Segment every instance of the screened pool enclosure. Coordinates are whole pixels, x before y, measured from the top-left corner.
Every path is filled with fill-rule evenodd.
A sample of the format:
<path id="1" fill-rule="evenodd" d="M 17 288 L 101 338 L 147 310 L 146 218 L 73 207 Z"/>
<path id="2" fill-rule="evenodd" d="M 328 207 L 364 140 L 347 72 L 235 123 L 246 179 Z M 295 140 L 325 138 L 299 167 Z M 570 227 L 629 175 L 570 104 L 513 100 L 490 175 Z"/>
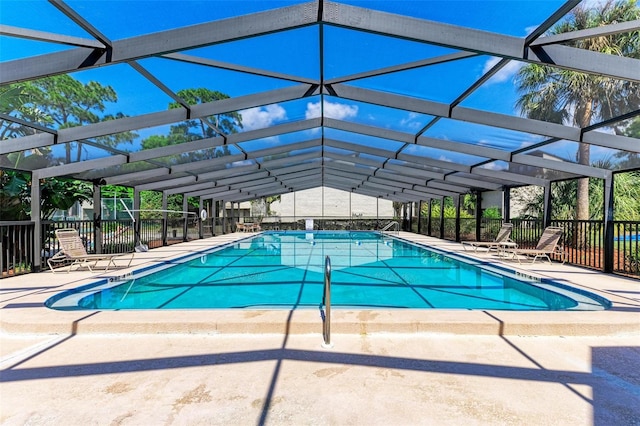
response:
<path id="1" fill-rule="evenodd" d="M 0 3 L 0 130 L 0 166 L 3 171 L 24 171 L 30 173 L 30 222 L 19 224 L 33 230 L 22 250 L 41 254 L 45 230 L 41 221 L 40 182 L 50 178 L 71 178 L 93 183 L 97 207 L 104 184 L 134 187 L 134 209 L 138 209 L 142 190 L 199 198 L 201 205 L 218 201 L 236 203 L 319 187 L 325 187 L 402 203 L 419 203 L 451 197 L 458 207 L 462 196 L 532 185 L 544 188 L 545 213 L 539 219 L 540 227 L 551 223 L 551 183 L 582 178 L 598 179 L 603 190 L 598 242 L 604 253 L 603 271 L 614 270 L 614 242 L 638 232 L 638 227 L 614 231 L 614 182 L 618 173 L 640 170 L 640 12 L 631 2 L 623 11 L 602 10 L 627 4 L 573 0 L 517 1 L 198 1 L 128 2 L 54 0 Z M 566 78 L 583 83 L 579 91 L 549 86 Z M 598 25 L 580 27 L 575 16 L 587 16 Z M 101 211 L 95 209 L 94 226 L 100 229 Z M 30 259 L 35 270 L 42 264 L 39 254 Z M 14 223 L 0 222 L 5 237 Z M 460 240 L 458 220 L 451 238 Z M 507 203 L 502 220 L 511 220 Z"/>

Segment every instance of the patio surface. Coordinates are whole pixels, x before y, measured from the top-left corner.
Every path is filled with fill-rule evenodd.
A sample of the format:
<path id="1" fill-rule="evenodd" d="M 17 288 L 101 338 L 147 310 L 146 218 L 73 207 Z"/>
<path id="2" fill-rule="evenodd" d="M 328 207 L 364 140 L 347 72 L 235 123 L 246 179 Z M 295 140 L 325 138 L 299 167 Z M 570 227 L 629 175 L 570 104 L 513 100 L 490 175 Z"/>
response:
<path id="1" fill-rule="evenodd" d="M 491 424 L 640 425 L 640 282 L 556 263 L 527 265 L 498 259 L 493 255 L 479 254 L 483 260 L 505 265 L 531 275 L 549 277 L 601 295 L 614 302 L 611 310 L 587 312 L 428 311 L 332 311 L 332 349 L 322 348 L 322 325 L 317 311 L 243 311 L 61 312 L 44 308 L 42 302 L 59 291 L 91 282 L 103 274 L 85 272 L 32 274 L 0 280 L 0 423 L 4 425 L 50 425 L 347 424 Z M 136 255 L 133 268 L 248 236 L 244 234 L 232 234 L 157 249 Z M 402 232 L 401 237 L 465 254 L 459 244 Z M 105 273 L 110 276 L 127 273 L 125 269 Z"/>

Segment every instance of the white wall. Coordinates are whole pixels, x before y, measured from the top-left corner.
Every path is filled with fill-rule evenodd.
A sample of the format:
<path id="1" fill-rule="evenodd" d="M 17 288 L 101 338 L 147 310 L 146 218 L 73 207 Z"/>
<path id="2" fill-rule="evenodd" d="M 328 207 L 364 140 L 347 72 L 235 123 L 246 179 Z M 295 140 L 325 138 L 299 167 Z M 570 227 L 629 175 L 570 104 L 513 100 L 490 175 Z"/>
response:
<path id="1" fill-rule="evenodd" d="M 349 217 L 355 214 L 365 217 L 376 217 L 377 213 L 381 217 L 393 217 L 392 201 L 384 200 L 324 187 L 320 187 L 293 193 L 282 194 L 280 202 L 271 203 L 271 210 L 273 214 L 283 217 L 290 217 L 294 216 L 301 217 Z"/>
<path id="2" fill-rule="evenodd" d="M 539 186 L 525 186 L 511 189 L 511 218 L 517 218 L 525 214 L 524 208 L 526 203 L 531 202 L 536 198 L 542 196 L 544 192 L 544 188 Z"/>
<path id="3" fill-rule="evenodd" d="M 487 191 L 482 193 L 482 197 L 481 208 L 486 209 L 492 207 L 498 207 L 502 213 L 503 209 L 503 191 Z"/>

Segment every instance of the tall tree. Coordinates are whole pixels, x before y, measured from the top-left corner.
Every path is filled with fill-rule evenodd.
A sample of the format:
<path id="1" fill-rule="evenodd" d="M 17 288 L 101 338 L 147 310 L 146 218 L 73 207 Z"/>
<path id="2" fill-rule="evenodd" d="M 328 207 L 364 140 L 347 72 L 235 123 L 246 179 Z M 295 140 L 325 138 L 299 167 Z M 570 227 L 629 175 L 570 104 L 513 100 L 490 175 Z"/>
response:
<path id="1" fill-rule="evenodd" d="M 181 144 L 186 142 L 219 136 L 216 131 L 201 120 L 192 119 L 181 123 L 170 126 L 169 133 L 165 135 L 153 135 L 143 140 L 141 145 L 143 149 L 148 149 Z M 229 96 L 223 93 L 204 88 L 194 88 L 177 91 L 177 95 L 189 105 L 212 102 L 229 98 Z M 214 126 L 221 132 L 225 134 L 237 133 L 242 126 L 242 116 L 237 112 L 230 112 L 206 118 L 208 122 Z M 229 155 L 229 148 L 225 145 L 221 147 L 215 147 L 197 152 L 188 152 L 175 157 L 175 162 L 198 161 Z M 161 209 L 161 194 L 144 191 L 141 198 L 142 209 Z M 169 209 L 182 210 L 182 200 L 181 195 L 177 194 L 168 198 Z M 182 108 L 181 103 L 169 103 L 169 109 Z"/>
<path id="2" fill-rule="evenodd" d="M 104 86 L 96 82 L 83 83 L 67 75 L 59 75 L 32 81 L 8 85 L 0 87 L 0 111 L 13 116 L 41 126 L 60 129 L 84 125 L 123 117 L 123 113 L 105 114 L 107 104 L 117 102 L 117 96 L 112 86 Z M 91 199 L 92 186 L 76 181 L 52 178 L 41 181 L 42 197 L 42 218 L 48 218 L 56 208 L 66 209 L 76 201 Z M 43 168 L 58 164 L 81 160 L 83 140 L 66 144 L 66 159 L 53 158 L 51 149 L 47 147 L 21 152 L 11 153 L 0 158 L 0 166 L 16 169 L 31 170 Z M 5 171 L 2 178 L 9 184 L 0 187 L 0 194 L 6 205 L 15 205 L 16 200 L 20 200 L 21 208 L 10 213 L 15 217 L 24 217 L 29 209 L 30 193 L 25 197 L 25 191 L 30 184 L 30 178 L 21 172 Z M 35 134 L 35 129 L 3 120 L 0 124 L 0 138 L 5 139 Z M 112 146 L 133 141 L 135 134 L 130 131 L 118 134 L 94 138 L 94 141 L 107 146 Z M 75 145 L 76 158 L 72 160 L 72 151 Z"/>
<path id="3" fill-rule="evenodd" d="M 223 93 L 204 88 L 181 89 L 177 94 L 178 96 L 190 105 L 213 102 L 224 99 L 228 99 L 230 97 Z M 242 118 L 240 114 L 236 112 L 229 112 L 224 114 L 220 114 L 216 116 L 208 117 L 212 123 L 225 134 L 237 133 L 238 128 L 242 128 Z M 198 128 L 198 133 L 204 138 L 215 136 L 215 131 L 206 125 L 200 120 L 190 120 L 185 123 L 191 133 Z M 182 106 L 176 103 L 170 103 L 170 108 L 179 108 Z"/>
<path id="4" fill-rule="evenodd" d="M 41 126 L 61 129 L 85 125 L 125 117 L 123 113 L 104 114 L 108 103 L 117 103 L 117 94 L 111 86 L 104 86 L 97 82 L 91 81 L 85 84 L 68 75 L 59 75 L 26 82 L 13 84 L 0 88 L 0 106 L 4 112 Z M 125 132 L 114 135 L 110 135 L 94 138 L 96 142 L 109 146 L 132 142 L 136 135 L 132 132 Z M 26 126 L 17 126 L 6 121 L 0 128 L 0 135 L 5 138 L 34 134 L 35 130 Z M 81 161 L 82 141 L 76 141 L 76 161 Z M 66 163 L 71 162 L 72 143 L 67 143 Z"/>
<path id="5" fill-rule="evenodd" d="M 30 102 L 30 96 L 28 92 L 26 83 L 15 84 L 0 86 L 0 112 L 21 119 L 42 125 L 51 125 L 54 121 L 49 117 L 36 105 Z M 0 140 L 10 139 L 12 138 L 31 135 L 36 133 L 36 129 L 6 121 L 2 121 L 0 125 Z"/>
<path id="6" fill-rule="evenodd" d="M 635 152 L 619 152 L 614 155 L 615 159 L 619 159 L 618 167 L 622 169 L 631 169 L 640 167 L 640 154 Z M 640 139 L 640 116 L 636 116 L 635 118 L 630 121 L 624 132 L 624 135 L 633 138 Z"/>
<path id="7" fill-rule="evenodd" d="M 530 64 L 520 69 L 517 78 L 517 87 L 522 95 L 517 103 L 522 113 L 531 118 L 569 124 L 577 127 L 584 128 L 598 121 L 605 120 L 620 114 L 638 109 L 640 105 L 640 85 L 631 82 L 618 80 L 606 77 L 585 74 L 538 64 Z M 635 0 L 614 1 L 610 0 L 593 8 L 577 7 L 567 19 L 553 28 L 549 33 L 556 34 L 570 32 L 620 22 L 640 19 L 640 11 Z M 589 38 L 570 42 L 573 47 L 628 57 L 640 58 L 640 31 Z M 589 178 L 579 179 L 576 194 L 577 200 L 575 219 L 582 220 L 589 220 Z M 579 164 L 590 165 L 590 145 L 581 143 L 577 149 L 576 160 Z M 623 129 L 614 125 L 613 130 L 622 134 Z"/>
<path id="8" fill-rule="evenodd" d="M 169 134 L 165 135 L 154 135 L 142 141 L 142 148 L 146 149 L 179 144 L 190 141 L 218 136 L 218 132 L 202 120 L 196 120 L 192 119 L 170 127 Z M 194 88 L 178 91 L 177 95 L 189 105 L 212 102 L 229 98 L 229 96 L 223 93 L 204 88 Z M 242 116 L 237 112 L 230 112 L 205 118 L 208 122 L 223 134 L 230 134 L 237 133 L 238 129 L 242 128 Z M 197 161 L 222 156 L 229 155 L 229 148 L 225 145 L 218 148 L 213 147 L 207 152 L 196 153 L 192 152 L 183 154 L 183 158 L 187 156 L 190 161 Z M 168 105 L 170 109 L 183 107 L 175 102 Z"/>

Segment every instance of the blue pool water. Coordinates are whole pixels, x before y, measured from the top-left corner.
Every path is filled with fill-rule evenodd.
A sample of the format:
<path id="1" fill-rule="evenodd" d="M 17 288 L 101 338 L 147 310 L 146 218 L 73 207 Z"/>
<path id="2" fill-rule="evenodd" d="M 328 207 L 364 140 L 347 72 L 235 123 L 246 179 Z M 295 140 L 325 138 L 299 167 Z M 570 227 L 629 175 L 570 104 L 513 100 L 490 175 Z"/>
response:
<path id="1" fill-rule="evenodd" d="M 46 304 L 53 309 L 203 309 L 226 308 L 274 309 L 317 308 L 322 300 L 325 256 L 330 256 L 332 269 L 332 307 L 337 308 L 442 308 L 519 310 L 550 310 L 605 309 L 607 301 L 596 296 L 572 291 L 569 287 L 521 276 L 452 254 L 448 254 L 374 232 L 295 232 L 267 232 L 229 245 L 165 264 L 158 270 L 136 272 L 126 280 L 112 281 L 105 280 L 54 296 Z"/>
<path id="2" fill-rule="evenodd" d="M 627 235 L 615 237 L 614 240 L 617 241 L 635 241 L 640 240 L 640 234 L 627 234 Z"/>

